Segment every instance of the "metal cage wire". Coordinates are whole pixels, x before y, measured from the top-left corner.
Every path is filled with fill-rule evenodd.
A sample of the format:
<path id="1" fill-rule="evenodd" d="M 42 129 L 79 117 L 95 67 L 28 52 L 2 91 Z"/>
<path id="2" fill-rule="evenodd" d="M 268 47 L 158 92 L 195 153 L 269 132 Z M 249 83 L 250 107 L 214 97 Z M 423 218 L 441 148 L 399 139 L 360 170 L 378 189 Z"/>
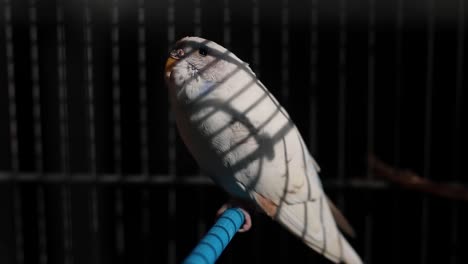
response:
<path id="1" fill-rule="evenodd" d="M 375 1 L 360 2 L 349 0 L 318 1 L 202 0 L 133 1 L 119 0 L 91 1 L 87 0 L 21 1 L 4 0 L 1 4 L 0 71 L 0 137 L 0 263 L 180 263 L 213 221 L 215 210 L 228 198 L 201 173 L 178 137 L 161 71 L 167 52 L 177 39 L 186 35 L 199 35 L 224 45 L 246 61 L 289 112 L 322 168 L 321 176 L 325 189 L 354 224 L 359 236 L 351 242 L 367 263 L 440 263 L 466 263 L 468 256 L 463 247 L 466 243 L 466 204 L 396 187 L 379 178 L 366 162 L 366 156 L 375 154 L 398 168 L 409 168 L 430 180 L 462 184 L 468 181 L 462 169 L 466 117 L 466 5 L 463 0 Z M 235 239 L 231 247 L 221 256 L 220 263 L 306 260 L 325 261 L 264 216 L 256 215 L 254 230 Z"/>

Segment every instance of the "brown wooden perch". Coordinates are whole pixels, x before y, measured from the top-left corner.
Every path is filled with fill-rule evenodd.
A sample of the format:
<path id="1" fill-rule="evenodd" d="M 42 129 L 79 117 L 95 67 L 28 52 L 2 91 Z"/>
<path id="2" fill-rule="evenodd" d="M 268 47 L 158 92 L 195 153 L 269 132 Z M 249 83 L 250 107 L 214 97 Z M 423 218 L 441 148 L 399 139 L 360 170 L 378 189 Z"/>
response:
<path id="1" fill-rule="evenodd" d="M 368 163 L 370 168 L 376 176 L 380 177 L 406 188 L 429 193 L 437 196 L 457 200 L 468 201 L 468 188 L 459 184 L 455 184 L 437 183 L 422 177 L 411 171 L 406 169 L 401 169 L 395 168 L 387 164 L 373 155 L 371 153 L 368 157 Z"/>

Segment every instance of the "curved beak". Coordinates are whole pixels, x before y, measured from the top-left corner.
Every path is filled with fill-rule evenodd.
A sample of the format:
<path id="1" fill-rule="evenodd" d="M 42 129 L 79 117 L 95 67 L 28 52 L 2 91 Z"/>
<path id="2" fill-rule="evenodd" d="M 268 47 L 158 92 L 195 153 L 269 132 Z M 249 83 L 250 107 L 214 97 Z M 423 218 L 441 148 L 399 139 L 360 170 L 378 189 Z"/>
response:
<path id="1" fill-rule="evenodd" d="M 171 51 L 169 56 L 166 62 L 165 67 L 165 76 L 166 80 L 169 80 L 172 70 L 177 62 L 181 58 L 184 56 L 184 51 L 181 49 L 175 49 Z"/>
<path id="2" fill-rule="evenodd" d="M 177 62 L 178 59 L 172 56 L 169 56 L 165 64 L 165 76 L 166 80 L 169 80 L 171 73 L 173 68 Z"/>

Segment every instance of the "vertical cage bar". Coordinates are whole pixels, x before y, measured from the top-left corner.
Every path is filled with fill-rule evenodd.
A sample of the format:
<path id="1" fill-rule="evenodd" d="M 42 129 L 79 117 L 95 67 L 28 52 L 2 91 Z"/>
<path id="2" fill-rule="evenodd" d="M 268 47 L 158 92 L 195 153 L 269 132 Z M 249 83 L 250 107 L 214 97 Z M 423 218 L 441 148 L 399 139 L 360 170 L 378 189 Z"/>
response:
<path id="1" fill-rule="evenodd" d="M 232 39 L 231 32 L 231 15 L 230 0 L 224 0 L 223 3 L 223 39 L 224 47 L 226 47 L 226 49 L 231 50 L 231 37 Z M 233 259 L 229 258 L 226 262 L 230 264 L 233 263 Z"/>
<path id="2" fill-rule="evenodd" d="M 89 0 L 85 0 L 84 7 L 84 44 L 85 64 L 84 75 L 86 88 L 87 102 L 87 110 L 88 128 L 89 156 L 89 169 L 91 173 L 95 177 L 97 177 L 97 167 L 96 144 L 95 112 L 94 83 L 94 73 L 93 56 L 92 19 L 91 10 L 89 4 Z"/>
<path id="3" fill-rule="evenodd" d="M 146 20 L 145 13 L 145 0 L 138 0 L 138 53 L 139 75 L 139 103 L 140 107 L 139 112 L 140 116 L 140 140 L 141 162 L 141 171 L 144 178 L 148 180 L 149 178 L 149 160 L 148 137 L 148 126 L 147 83 L 146 52 L 146 28 L 145 24 Z M 144 244 L 143 251 L 143 262 L 148 264 L 148 253 L 146 249 L 146 245 L 149 244 L 150 226 L 150 211 L 149 204 L 150 196 L 148 188 L 145 185 L 142 189 L 141 196 L 142 210 L 141 221 L 141 232 Z"/>
<path id="4" fill-rule="evenodd" d="M 151 211 L 149 207 L 150 199 L 150 192 L 147 187 L 144 187 L 142 192 L 141 195 L 142 211 L 141 220 L 141 231 L 143 238 L 143 263 L 150 263 L 149 258 L 149 250 L 147 250 L 150 245 L 150 238 L 149 240 L 151 227 L 150 218 L 150 213 Z"/>
<path id="5" fill-rule="evenodd" d="M 310 150 L 313 155 L 317 154 L 318 150 L 317 137 L 317 104 L 318 76 L 318 18 L 319 14 L 318 5 L 318 0 L 311 0 L 311 31 L 310 33 L 311 39 L 310 78 L 310 93 L 309 97 L 310 103 L 309 102 L 310 124 L 310 136 L 309 134 L 310 142 Z"/>
<path id="6" fill-rule="evenodd" d="M 172 224 L 169 229 L 168 255 L 168 263 L 171 264 L 175 264 L 177 256 L 176 255 L 176 241 L 175 234 L 176 230 L 174 225 L 173 222 L 176 216 L 176 192 L 173 187 L 170 187 L 168 194 L 168 213 L 169 223 L 173 223 Z"/>
<path id="7" fill-rule="evenodd" d="M 123 202 L 123 195 L 122 190 L 120 186 L 118 186 L 115 191 L 115 206 L 116 228 L 115 233 L 116 231 L 116 237 L 115 246 L 117 257 L 121 259 L 124 256 L 125 252 L 125 245 L 124 228 L 123 217 L 124 213 Z"/>
<path id="8" fill-rule="evenodd" d="M 19 161 L 18 138 L 17 112 L 16 97 L 15 72 L 14 45 L 13 47 L 13 28 L 11 20 L 12 20 L 12 11 L 11 0 L 5 0 L 4 12 L 5 22 L 6 55 L 7 63 L 8 94 L 9 98 L 8 100 L 9 104 L 10 134 L 10 141 L 11 143 L 10 148 L 11 154 L 11 170 L 16 173 L 20 172 L 19 171 Z"/>
<path id="9" fill-rule="evenodd" d="M 288 104 L 289 94 L 289 37 L 289 5 L 288 0 L 282 0 L 281 21 L 281 92 L 282 100 L 284 104 Z"/>
<path id="10" fill-rule="evenodd" d="M 375 40 L 375 0 L 369 0 L 368 27 L 368 74 L 368 79 L 367 116 L 367 152 L 368 156 L 375 153 L 374 144 L 374 130 L 375 126 L 374 122 L 375 102 L 374 104 L 375 98 L 374 92 L 375 86 Z M 368 264 L 372 262 L 372 238 L 373 216 L 371 212 L 367 212 L 365 219 L 365 236 L 364 240 L 365 248 L 365 260 Z M 367 167 L 367 178 L 371 180 L 374 176 L 369 164 Z"/>
<path id="11" fill-rule="evenodd" d="M 394 111 L 395 115 L 395 119 L 394 134 L 395 134 L 394 145 L 395 149 L 394 154 L 394 162 L 397 167 L 400 163 L 401 127 L 401 102 L 402 80 L 402 69 L 403 65 L 402 60 L 402 52 L 403 30 L 404 23 L 403 8 L 403 0 L 397 0 L 396 20 L 395 37 L 396 54 L 395 59 L 395 97 L 396 101 Z"/>
<path id="12" fill-rule="evenodd" d="M 121 103 L 120 70 L 120 50 L 119 19 L 119 0 L 113 0 L 111 10 L 111 32 L 112 54 L 112 97 L 113 125 L 113 135 L 114 157 L 114 172 L 120 180 L 122 176 L 122 158 L 121 125 Z M 123 257 L 125 249 L 124 227 L 123 220 L 123 196 L 121 186 L 117 186 L 115 192 L 115 214 L 116 220 L 115 231 L 116 236 L 115 247 L 117 255 L 119 258 Z"/>
<path id="13" fill-rule="evenodd" d="M 346 142 L 345 138 L 346 124 L 346 90 L 347 74 L 346 70 L 347 62 L 346 58 L 347 56 L 347 29 L 346 25 L 347 19 L 347 0 L 340 0 L 339 7 L 339 48 L 338 52 L 339 56 L 338 67 L 338 124 L 338 136 L 337 143 L 338 141 L 337 158 L 338 156 L 337 166 L 338 180 L 343 183 L 345 179 L 345 146 Z M 338 197 L 338 203 L 341 209 L 344 210 L 344 197 L 341 192 Z"/>
<path id="14" fill-rule="evenodd" d="M 252 15 L 252 69 L 256 74 L 259 79 L 261 75 L 260 60 L 260 13 L 259 0 L 252 0 L 252 11 L 251 9 Z M 261 226 L 257 226 L 258 231 L 254 233 L 252 241 L 253 246 L 260 244 L 260 236 L 262 232 Z M 255 254 L 255 260 L 252 261 L 255 263 L 261 263 L 261 258 L 260 254 Z"/>
<path id="15" fill-rule="evenodd" d="M 252 57 L 252 65 L 256 74 L 259 78 L 261 73 L 260 68 L 260 27 L 259 22 L 260 24 L 260 19 L 259 0 L 252 0 L 253 1 L 252 14 L 252 35 L 253 44 Z"/>
<path id="16" fill-rule="evenodd" d="M 90 220 L 91 231 L 93 235 L 93 246 L 96 258 L 95 263 L 101 263 L 100 250 L 99 210 L 97 179 L 98 181 L 97 170 L 96 143 L 95 112 L 94 85 L 94 78 L 93 51 L 92 47 L 93 43 L 92 32 L 92 18 L 89 0 L 84 0 L 84 45 L 85 63 L 84 76 L 87 101 L 88 136 L 89 152 L 89 170 L 94 180 L 92 184 L 89 198 Z"/>
<path id="17" fill-rule="evenodd" d="M 396 51 L 395 58 L 395 87 L 394 85 L 395 93 L 395 101 L 394 112 L 395 120 L 393 132 L 394 132 L 394 139 L 393 143 L 394 151 L 393 161 L 396 167 L 400 167 L 401 135 L 401 93 L 403 85 L 402 82 L 402 71 L 403 66 L 402 49 L 404 19 L 403 12 L 403 0 L 397 0 L 396 3 L 395 26 L 395 47 Z M 400 232 L 393 232 L 392 246 L 399 245 L 400 236 Z M 393 194 L 393 207 L 398 209 L 400 199 L 398 193 Z M 400 249 L 396 247 L 397 249 L 393 257 L 393 262 L 400 262 Z M 397 231 L 399 226 L 399 216 L 397 216 L 397 222 L 392 223 L 397 226 Z M 393 212 L 395 212 L 394 208 Z"/>
<path id="18" fill-rule="evenodd" d="M 169 177 L 174 178 L 176 171 L 176 139 L 175 122 L 175 118 L 173 112 L 169 110 L 168 115 L 168 120 L 169 124 L 168 129 L 168 142 L 169 150 L 168 148 L 169 164 Z M 175 0 L 169 0 L 168 7 L 168 50 L 169 52 L 175 41 Z"/>
<path id="19" fill-rule="evenodd" d="M 4 7 L 5 29 L 6 50 L 7 70 L 8 91 L 9 117 L 10 145 L 11 165 L 11 169 L 13 176 L 13 220 L 15 237 L 14 238 L 16 263 L 20 264 L 24 263 L 24 253 L 23 226 L 22 212 L 21 190 L 16 180 L 19 172 L 19 161 L 18 138 L 17 110 L 16 99 L 15 70 L 15 65 L 13 39 L 12 12 L 11 0 L 4 0 Z"/>
<path id="20" fill-rule="evenodd" d="M 283 107 L 289 105 L 289 96 L 290 92 L 289 81 L 290 76 L 289 71 L 289 11 L 289 0 L 282 0 L 281 7 L 281 83 L 280 90 Z M 288 250 L 287 238 L 286 233 L 282 232 L 279 237 L 280 250 L 279 255 L 282 263 L 284 259 L 287 254 Z"/>
<path id="21" fill-rule="evenodd" d="M 42 172 L 43 170 L 43 155 L 42 132 L 41 120 L 40 97 L 39 75 L 38 56 L 38 51 L 37 38 L 38 34 L 37 29 L 37 15 L 36 0 L 29 0 L 29 27 L 30 49 L 31 72 L 32 88 L 32 94 L 34 131 L 34 147 L 35 167 L 37 171 Z"/>
<path id="22" fill-rule="evenodd" d="M 170 179 L 174 180 L 176 176 L 176 142 L 175 119 L 173 111 L 168 111 L 168 144 L 169 176 Z M 167 27 L 168 50 L 169 52 L 175 40 L 175 0 L 168 0 L 168 29 Z M 176 232 L 174 224 L 169 226 L 168 258 L 168 264 L 176 264 L 176 243 L 175 234 Z M 170 187 L 168 193 L 168 222 L 172 224 L 176 216 L 176 193 L 173 187 Z M 170 98 L 167 99 L 170 101 Z"/>
<path id="23" fill-rule="evenodd" d="M 461 150 L 460 146 L 461 138 L 461 128 L 462 96 L 464 80 L 465 33 L 465 5 L 464 0 L 459 0 L 457 28 L 457 48 L 456 83 L 454 123 L 452 140 L 453 156 L 453 176 L 452 180 L 456 181 L 460 179 L 460 169 L 461 165 L 460 161 L 461 155 Z M 453 245 L 458 245 L 459 235 L 459 203 L 455 202 L 452 202 L 451 215 L 451 244 Z M 456 250 L 450 254 L 450 263 L 454 264 L 459 262 L 458 257 L 459 252 Z"/>
<path id="24" fill-rule="evenodd" d="M 431 160 L 432 134 L 431 132 L 432 128 L 432 106 L 433 88 L 434 40 L 435 36 L 434 27 L 434 0 L 428 0 L 427 24 L 427 41 L 426 84 L 425 110 L 424 137 L 423 170 L 423 177 L 429 178 L 431 166 L 430 165 Z M 427 257 L 428 253 L 427 248 L 427 241 L 429 237 L 429 218 L 429 212 L 428 197 L 424 195 L 422 203 L 421 226 L 421 263 L 427 263 Z"/>
<path id="25" fill-rule="evenodd" d="M 61 166 L 62 172 L 69 173 L 69 145 L 68 122 L 68 110 L 66 78 L 66 56 L 64 18 L 64 13 L 63 8 L 60 2 L 58 2 L 56 8 L 57 23 L 56 27 L 57 39 L 57 63 L 58 89 L 59 111 L 60 133 L 61 161 Z"/>
<path id="26" fill-rule="evenodd" d="M 21 189 L 17 184 L 15 180 L 13 183 L 13 207 L 14 221 L 15 243 L 15 248 L 16 264 L 20 264 L 24 263 L 24 242 L 23 237 L 24 239 L 23 229 L 22 224 L 23 226 L 22 212 Z M 17 173 L 15 171 L 15 176 Z"/>
<path id="27" fill-rule="evenodd" d="M 197 192 L 198 204 L 197 228 L 197 232 L 198 238 L 202 238 L 205 233 L 207 229 L 207 228 L 203 219 L 204 206 L 205 202 L 205 197 L 204 192 L 201 186 L 197 188 L 200 190 Z M 202 12 L 201 1 L 199 0 L 194 0 L 194 19 L 193 23 L 194 27 L 194 32 L 195 36 L 201 36 L 202 34 L 202 29 L 201 20 Z"/>
<path id="28" fill-rule="evenodd" d="M 146 50 L 146 38 L 145 15 L 145 0 L 139 0 L 138 5 L 138 53 L 139 75 L 139 93 L 140 117 L 140 140 L 141 162 L 141 170 L 145 177 L 147 177 L 149 173 L 149 161 L 148 138 L 148 118 L 147 91 L 147 87 Z"/>
<path id="29" fill-rule="evenodd" d="M 41 110 L 40 106 L 41 100 L 41 96 L 39 80 L 38 47 L 37 13 L 36 0 L 29 0 L 29 27 L 30 49 L 31 70 L 32 90 L 34 140 L 34 145 L 35 167 L 37 172 L 42 176 L 43 171 L 43 151 L 41 115 Z M 39 183 L 37 189 L 37 214 L 39 259 L 39 263 L 44 264 L 48 262 L 46 229 L 45 208 L 44 188 L 43 184 Z"/>
<path id="30" fill-rule="evenodd" d="M 72 243 L 72 231 L 71 208 L 70 204 L 71 198 L 70 190 L 68 185 L 62 186 L 61 194 L 62 202 L 63 218 L 64 224 L 63 222 L 64 236 L 64 264 L 73 264 Z"/>
<path id="31" fill-rule="evenodd" d="M 460 175 L 460 160 L 461 150 L 459 142 L 461 141 L 461 136 L 460 132 L 461 128 L 462 105 L 464 78 L 464 71 L 465 67 L 464 63 L 465 49 L 465 34 L 466 30 L 465 25 L 465 0 L 459 0 L 458 17 L 457 40 L 456 81 L 455 106 L 455 111 L 454 118 L 455 116 L 454 129 L 453 143 L 454 155 L 454 162 L 453 167 L 456 168 L 454 172 L 456 177 L 454 180 L 458 179 Z"/>
<path id="32" fill-rule="evenodd" d="M 432 108 L 433 86 L 434 52 L 434 40 L 435 36 L 434 27 L 434 0 L 428 0 L 428 16 L 427 25 L 428 29 L 427 36 L 427 53 L 426 57 L 427 61 L 426 66 L 426 86 L 425 109 L 424 146 L 424 165 L 423 169 L 424 177 L 430 177 L 431 142 L 432 138 L 431 127 L 432 129 Z"/>
<path id="33" fill-rule="evenodd" d="M 39 262 L 40 264 L 44 264 L 48 263 L 47 244 L 47 233 L 46 224 L 45 201 L 45 196 L 44 189 L 46 189 L 42 186 L 39 186 L 37 190 L 37 204 L 38 226 L 38 233 L 39 239 L 38 243 L 39 249 Z"/>
<path id="34" fill-rule="evenodd" d="M 59 112 L 60 134 L 61 160 L 62 173 L 66 178 L 66 182 L 61 187 L 62 210 L 63 228 L 64 252 L 64 264 L 73 264 L 72 245 L 72 230 L 70 198 L 70 188 L 68 180 L 70 175 L 69 154 L 69 138 L 68 123 L 69 119 L 68 114 L 68 100 L 66 80 L 66 45 L 65 38 L 64 13 L 62 3 L 60 0 L 56 7 L 56 15 L 57 23 L 56 27 L 57 39 L 57 65 Z"/>
<path id="35" fill-rule="evenodd" d="M 228 50 L 231 49 L 231 13 L 229 5 L 229 0 L 224 0 L 223 3 L 224 3 L 223 12 L 223 39 L 224 45 Z"/>
<path id="36" fill-rule="evenodd" d="M 375 98 L 374 92 L 375 88 L 375 26 L 375 4 L 374 0 L 369 0 L 369 4 L 368 39 L 368 52 L 367 83 L 368 88 L 367 107 L 367 154 L 373 154 L 375 150 L 374 149 L 374 132 L 375 124 L 374 126 Z M 373 173 L 370 167 L 371 166 L 367 166 L 367 178 L 370 179 L 374 177 Z"/>
<path id="37" fill-rule="evenodd" d="M 202 35 L 201 26 L 201 22 L 202 10 L 200 0 L 194 0 L 194 7 L 195 5 L 194 12 L 194 32 L 195 36 L 200 36 Z"/>
<path id="38" fill-rule="evenodd" d="M 122 156 L 121 133 L 121 112 L 120 108 L 121 104 L 120 81 L 120 47 L 119 42 L 120 38 L 119 33 L 119 7 L 118 9 L 119 0 L 112 0 L 111 21 L 111 31 L 112 53 L 112 99 L 113 121 L 113 134 L 114 156 L 114 173 L 121 177 L 122 167 Z"/>

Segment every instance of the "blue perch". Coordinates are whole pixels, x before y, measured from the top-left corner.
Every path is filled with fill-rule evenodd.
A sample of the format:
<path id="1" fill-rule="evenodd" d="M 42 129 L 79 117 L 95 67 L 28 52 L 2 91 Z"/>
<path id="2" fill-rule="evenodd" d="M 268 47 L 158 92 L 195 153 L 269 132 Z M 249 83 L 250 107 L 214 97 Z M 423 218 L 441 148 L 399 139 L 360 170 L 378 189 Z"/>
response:
<path id="1" fill-rule="evenodd" d="M 237 208 L 231 208 L 227 210 L 220 216 L 215 224 L 202 239 L 182 264 L 210 264 L 214 263 L 243 224 L 244 222 L 244 216 L 241 210 Z"/>

